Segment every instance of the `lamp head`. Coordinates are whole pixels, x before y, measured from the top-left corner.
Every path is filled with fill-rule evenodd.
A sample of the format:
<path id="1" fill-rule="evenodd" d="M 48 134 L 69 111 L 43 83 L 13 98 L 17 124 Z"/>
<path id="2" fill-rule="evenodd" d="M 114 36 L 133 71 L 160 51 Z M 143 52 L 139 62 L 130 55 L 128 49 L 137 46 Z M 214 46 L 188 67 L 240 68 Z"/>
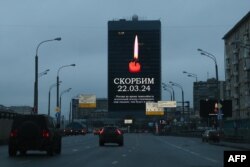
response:
<path id="1" fill-rule="evenodd" d="M 60 41 L 61 41 L 61 37 L 58 37 L 53 40 Z"/>

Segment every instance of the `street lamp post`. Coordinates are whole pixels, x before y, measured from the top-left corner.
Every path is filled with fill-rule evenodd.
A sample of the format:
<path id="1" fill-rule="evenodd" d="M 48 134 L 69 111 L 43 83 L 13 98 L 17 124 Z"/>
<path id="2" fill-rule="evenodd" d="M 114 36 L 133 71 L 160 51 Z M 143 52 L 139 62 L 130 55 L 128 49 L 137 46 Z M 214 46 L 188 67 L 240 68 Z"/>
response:
<path id="1" fill-rule="evenodd" d="M 212 54 L 208 52 L 198 48 L 197 50 L 201 53 L 200 54 L 208 57 L 214 61 L 215 65 L 216 76 L 217 86 L 217 94 L 216 92 L 217 96 L 217 102 L 219 105 L 220 99 L 220 93 L 219 84 L 218 71 L 218 67 L 216 57 Z M 220 116 L 219 114 L 218 118 L 220 122 L 220 128 L 222 128 L 222 120 L 220 110 L 219 112 Z"/>
<path id="2" fill-rule="evenodd" d="M 212 54 L 208 52 L 198 48 L 197 50 L 201 53 L 200 54 L 208 57 L 214 61 L 215 65 L 216 78 L 217 82 L 219 81 L 218 76 L 218 67 L 216 57 Z"/>
<path id="3" fill-rule="evenodd" d="M 56 100 L 57 112 L 59 112 L 59 116 L 60 118 L 60 113 L 59 98 L 59 73 L 62 68 L 73 66 L 73 67 L 77 65 L 73 64 L 69 64 L 71 65 L 65 65 L 60 67 L 57 72 L 57 80 L 56 81 L 57 85 L 56 83 L 57 87 L 57 96 Z M 59 126 L 60 126 L 60 122 L 57 122 Z"/>
<path id="4" fill-rule="evenodd" d="M 182 107 L 183 117 L 184 115 L 184 93 L 183 88 L 180 84 L 172 82 L 173 81 L 168 82 L 173 86 L 175 86 L 181 89 L 182 95 Z"/>
<path id="5" fill-rule="evenodd" d="M 62 101 L 61 103 L 62 99 L 62 95 L 70 91 L 72 88 L 69 88 L 61 92 L 60 97 L 60 109 L 59 114 L 60 112 L 59 116 L 58 121 L 59 119 L 59 126 L 60 124 L 61 120 L 60 122 L 61 118 L 61 107 Z M 63 123 L 62 123 L 63 125 L 65 124 Z M 64 120 L 64 117 L 63 118 Z"/>
<path id="6" fill-rule="evenodd" d="M 172 92 L 169 88 L 165 87 L 162 89 L 168 92 L 169 92 L 171 100 L 172 101 L 173 100 L 172 93 Z"/>
<path id="7" fill-rule="evenodd" d="M 192 77 L 196 79 L 196 83 L 198 80 L 197 74 L 192 73 L 185 71 L 182 72 L 185 74 L 187 74 L 188 77 Z"/>
<path id="8" fill-rule="evenodd" d="M 39 43 L 36 49 L 35 64 L 35 76 L 34 91 L 34 99 L 33 112 L 37 114 L 38 112 L 38 50 L 41 45 L 42 44 L 46 42 L 55 41 L 59 41 L 62 39 L 59 37 L 57 38 L 56 38 L 48 40 L 43 41 Z"/>
<path id="9" fill-rule="evenodd" d="M 48 116 L 50 116 L 50 102 L 51 92 L 52 88 L 56 87 L 57 84 L 56 83 L 52 85 L 51 85 L 49 89 L 48 98 Z M 59 81 L 59 85 L 61 82 L 63 81 Z"/>
<path id="10" fill-rule="evenodd" d="M 45 75 L 47 75 L 50 70 L 48 69 L 38 74 L 38 76 L 39 78 Z"/>
<path id="11" fill-rule="evenodd" d="M 162 83 L 163 88 L 167 88 L 171 89 L 172 93 L 172 100 L 175 101 L 175 93 L 173 87 L 169 84 Z"/>

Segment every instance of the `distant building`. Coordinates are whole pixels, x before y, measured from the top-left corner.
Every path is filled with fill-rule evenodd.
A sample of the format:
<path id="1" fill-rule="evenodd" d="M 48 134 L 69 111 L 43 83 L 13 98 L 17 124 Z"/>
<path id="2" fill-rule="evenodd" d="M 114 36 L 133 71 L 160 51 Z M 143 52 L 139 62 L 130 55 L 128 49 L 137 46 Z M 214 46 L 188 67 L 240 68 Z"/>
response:
<path id="1" fill-rule="evenodd" d="M 199 115 L 200 105 L 200 100 L 213 99 L 217 100 L 218 98 L 218 87 L 217 80 L 214 78 L 212 78 L 205 81 L 194 82 L 193 89 L 193 104 L 195 115 Z M 220 90 L 219 97 L 220 99 L 224 99 L 225 98 L 224 94 L 225 90 L 225 81 L 219 81 L 219 92 Z"/>
<path id="2" fill-rule="evenodd" d="M 73 119 L 86 119 L 97 118 L 101 118 L 105 116 L 108 111 L 108 102 L 106 98 L 97 98 L 96 101 L 96 108 L 82 108 L 78 107 L 78 99 L 74 99 L 74 102 L 72 104 L 72 111 Z"/>
<path id="3" fill-rule="evenodd" d="M 224 35 L 225 53 L 224 57 L 225 61 L 225 67 L 226 89 L 226 97 L 232 100 L 233 108 L 233 119 L 237 119 L 248 118 L 250 115 L 250 12 L 248 12 L 231 30 Z"/>
<path id="4" fill-rule="evenodd" d="M 16 113 L 21 114 L 31 114 L 32 112 L 32 107 L 28 106 L 10 106 L 12 107 L 8 107 Z"/>

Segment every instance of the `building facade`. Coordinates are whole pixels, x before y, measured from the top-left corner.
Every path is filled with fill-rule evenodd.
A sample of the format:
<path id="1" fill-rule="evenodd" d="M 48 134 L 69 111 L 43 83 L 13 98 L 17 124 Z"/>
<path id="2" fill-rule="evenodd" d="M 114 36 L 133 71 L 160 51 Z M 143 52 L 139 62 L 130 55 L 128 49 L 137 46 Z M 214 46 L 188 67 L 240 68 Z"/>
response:
<path id="1" fill-rule="evenodd" d="M 249 12 L 228 32 L 227 32 L 223 38 L 224 40 L 224 49 L 225 68 L 226 90 L 226 97 L 232 100 L 233 110 L 232 117 L 233 115 L 233 119 L 240 119 L 249 118 L 250 114 L 250 12 Z"/>
<path id="2" fill-rule="evenodd" d="M 219 97 L 219 99 L 225 99 L 224 93 L 225 89 L 225 81 L 219 81 L 219 85 L 215 78 L 212 78 L 205 81 L 194 82 L 193 89 L 193 104 L 195 115 L 200 115 L 200 101 L 209 99 L 218 100 L 218 95 Z M 219 89 L 219 94 L 218 92 Z"/>

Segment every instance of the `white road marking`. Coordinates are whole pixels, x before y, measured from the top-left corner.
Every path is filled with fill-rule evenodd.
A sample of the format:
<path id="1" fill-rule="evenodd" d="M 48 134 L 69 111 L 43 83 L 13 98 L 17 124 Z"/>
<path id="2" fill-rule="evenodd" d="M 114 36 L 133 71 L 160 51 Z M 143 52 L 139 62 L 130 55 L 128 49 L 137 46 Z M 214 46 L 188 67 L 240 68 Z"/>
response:
<path id="1" fill-rule="evenodd" d="M 112 165 L 116 165 L 118 162 L 119 161 L 114 161 L 113 160 Z"/>
<path id="2" fill-rule="evenodd" d="M 32 162 L 30 161 L 32 160 L 27 160 L 25 161 L 20 161 L 19 164 L 24 164 Z"/>
<path id="3" fill-rule="evenodd" d="M 166 144 L 167 144 L 178 149 L 189 153 L 201 158 L 205 159 L 214 163 L 220 163 L 218 161 L 211 158 L 206 157 L 201 155 L 200 154 L 187 149 L 181 147 L 174 144 L 168 142 L 164 140 L 158 138 L 156 139 L 160 140 Z"/>
<path id="4" fill-rule="evenodd" d="M 73 152 L 77 152 L 79 150 L 77 149 L 72 149 Z"/>
<path id="5" fill-rule="evenodd" d="M 127 155 L 126 154 L 122 154 L 122 157 L 126 157 Z"/>

